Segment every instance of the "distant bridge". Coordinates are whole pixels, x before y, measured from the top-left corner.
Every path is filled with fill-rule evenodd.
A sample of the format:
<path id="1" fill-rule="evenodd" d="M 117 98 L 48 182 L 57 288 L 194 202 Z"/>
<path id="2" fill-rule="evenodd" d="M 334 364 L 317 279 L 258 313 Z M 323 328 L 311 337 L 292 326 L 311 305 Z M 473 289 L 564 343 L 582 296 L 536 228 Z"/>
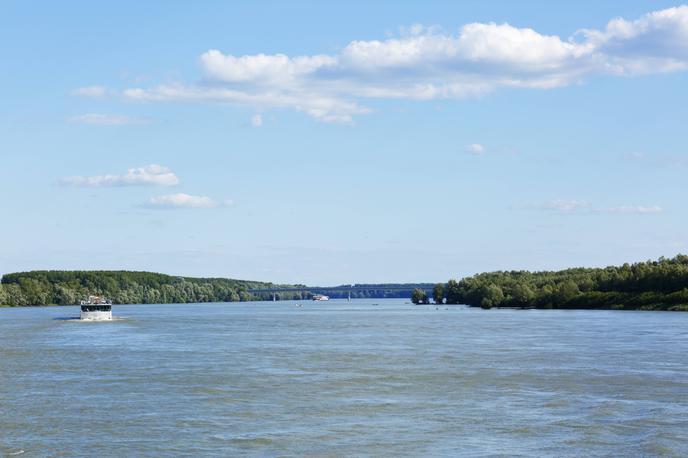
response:
<path id="1" fill-rule="evenodd" d="M 249 293 L 261 294 L 273 294 L 273 301 L 277 300 L 277 293 L 284 292 L 302 292 L 322 294 L 332 292 L 341 292 L 348 293 L 348 299 L 351 300 L 351 293 L 355 291 L 412 291 L 417 288 L 424 291 L 431 296 L 434 284 L 425 284 L 385 285 L 344 285 L 327 287 L 311 286 L 298 286 L 248 289 Z"/>

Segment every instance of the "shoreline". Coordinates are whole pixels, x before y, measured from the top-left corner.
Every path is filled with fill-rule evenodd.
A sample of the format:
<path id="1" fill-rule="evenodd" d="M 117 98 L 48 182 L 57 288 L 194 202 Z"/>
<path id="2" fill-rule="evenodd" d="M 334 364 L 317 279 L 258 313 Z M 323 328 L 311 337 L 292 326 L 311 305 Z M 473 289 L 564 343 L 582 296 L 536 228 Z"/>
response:
<path id="1" fill-rule="evenodd" d="M 580 308 L 566 307 L 523 307 L 509 306 L 485 308 L 466 304 L 435 304 L 431 303 L 422 305 L 435 306 L 450 306 L 454 307 L 458 306 L 472 309 L 483 310 L 487 312 L 491 310 L 504 310 L 527 311 L 535 310 L 540 311 L 552 311 L 556 310 L 577 311 L 608 311 L 631 312 L 688 312 L 688 305 L 681 307 L 674 306 L 670 308 L 649 308 L 645 307 L 629 308 L 623 306 L 617 307 Z M 261 302 L 272 303 L 287 302 L 298 302 L 298 299 L 289 299 L 278 301 L 214 301 L 192 302 L 173 302 L 165 303 L 161 302 L 151 303 L 131 303 L 113 304 L 113 306 L 177 305 L 216 304 L 251 304 Z M 79 307 L 79 304 L 46 304 L 24 305 L 14 305 L 0 304 L 0 309 L 16 309 L 66 307 Z M 381 301 L 390 300 L 403 300 L 399 298 L 361 298 L 356 300 L 364 300 L 368 299 Z M 346 301 L 346 299 L 331 299 L 334 301 Z"/>

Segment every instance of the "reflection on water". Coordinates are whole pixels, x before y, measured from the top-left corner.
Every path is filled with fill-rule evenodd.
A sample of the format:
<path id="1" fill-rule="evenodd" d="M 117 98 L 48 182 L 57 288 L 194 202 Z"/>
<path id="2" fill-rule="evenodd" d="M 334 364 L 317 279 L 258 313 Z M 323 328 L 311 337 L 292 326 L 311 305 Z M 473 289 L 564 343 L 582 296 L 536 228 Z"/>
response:
<path id="1" fill-rule="evenodd" d="M 79 314 L 76 307 L 0 309 L 0 454 L 31 456 L 228 456 L 247 455 L 270 456 L 482 456 L 486 455 L 559 456 L 688 456 L 688 314 L 661 312 L 475 310 L 457 307 L 411 306 L 402 301 L 377 299 L 320 303 L 271 303 L 113 306 L 113 313 L 125 318 L 109 322 L 87 323 L 71 320 Z"/>

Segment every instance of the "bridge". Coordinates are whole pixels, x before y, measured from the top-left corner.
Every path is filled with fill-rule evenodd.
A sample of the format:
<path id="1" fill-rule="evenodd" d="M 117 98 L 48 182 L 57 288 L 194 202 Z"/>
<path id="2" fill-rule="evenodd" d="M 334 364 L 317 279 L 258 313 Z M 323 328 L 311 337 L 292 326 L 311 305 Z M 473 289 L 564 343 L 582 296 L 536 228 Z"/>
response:
<path id="1" fill-rule="evenodd" d="M 351 285 L 344 285 L 327 287 L 311 286 L 292 286 L 268 288 L 247 289 L 249 293 L 261 294 L 267 294 L 271 293 L 273 296 L 273 301 L 277 301 L 277 293 L 284 292 L 303 292 L 317 294 L 322 294 L 334 292 L 343 292 L 348 294 L 348 300 L 350 300 L 352 291 L 406 291 L 411 292 L 415 289 L 421 289 L 431 296 L 434 284 L 421 283 L 423 284 L 393 284 L 387 285 L 383 284 L 371 285 L 361 285 L 357 284 Z"/>

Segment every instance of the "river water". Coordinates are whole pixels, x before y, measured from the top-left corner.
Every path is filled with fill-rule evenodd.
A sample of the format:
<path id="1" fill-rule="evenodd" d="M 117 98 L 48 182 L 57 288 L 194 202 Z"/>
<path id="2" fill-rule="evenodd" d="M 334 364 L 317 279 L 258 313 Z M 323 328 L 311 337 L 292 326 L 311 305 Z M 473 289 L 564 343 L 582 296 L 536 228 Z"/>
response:
<path id="1" fill-rule="evenodd" d="M 294 302 L 261 303 L 113 306 L 117 321 L 102 323 L 69 321 L 78 314 L 78 307 L 0 309 L 0 454 L 21 457 L 243 456 L 688 456 L 688 313 L 665 312 L 492 310 L 410 305 L 402 300 L 371 300 L 308 302 L 297 308 Z"/>

